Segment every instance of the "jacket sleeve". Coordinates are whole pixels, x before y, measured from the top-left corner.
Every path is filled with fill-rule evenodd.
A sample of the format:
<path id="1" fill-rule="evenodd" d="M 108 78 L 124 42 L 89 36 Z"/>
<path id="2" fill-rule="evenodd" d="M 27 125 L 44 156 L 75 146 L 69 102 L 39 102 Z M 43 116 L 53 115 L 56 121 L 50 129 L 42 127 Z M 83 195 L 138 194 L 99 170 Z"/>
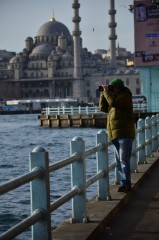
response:
<path id="1" fill-rule="evenodd" d="M 116 97 L 111 94 L 111 93 L 104 91 L 104 93 L 103 93 L 110 107 L 113 107 L 123 109 L 130 109 L 132 106 L 132 95 L 130 91 L 126 91 L 120 94 Z"/>
<path id="2" fill-rule="evenodd" d="M 109 106 L 107 101 L 104 95 L 102 93 L 100 96 L 99 103 L 99 107 L 100 111 L 107 113 L 108 113 L 108 106 Z"/>

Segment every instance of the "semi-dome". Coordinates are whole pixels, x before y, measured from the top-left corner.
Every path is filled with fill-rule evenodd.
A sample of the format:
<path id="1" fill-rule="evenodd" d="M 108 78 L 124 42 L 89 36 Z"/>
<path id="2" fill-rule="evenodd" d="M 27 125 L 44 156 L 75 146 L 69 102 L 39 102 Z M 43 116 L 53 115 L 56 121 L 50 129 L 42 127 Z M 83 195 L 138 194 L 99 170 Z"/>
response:
<path id="1" fill-rule="evenodd" d="M 42 43 L 44 44 L 41 44 L 35 47 L 32 52 L 31 54 L 33 55 L 36 54 L 50 54 L 51 52 L 54 48 L 55 47 L 51 44 L 47 43 Z"/>
<path id="2" fill-rule="evenodd" d="M 39 29 L 36 35 L 36 37 L 43 36 L 58 36 L 62 34 L 64 35 L 62 36 L 70 36 L 70 33 L 67 27 L 62 23 L 57 21 L 53 18 L 52 20 L 43 24 Z"/>
<path id="3" fill-rule="evenodd" d="M 64 55 L 63 53 L 62 60 L 65 61 L 73 61 L 73 56 L 70 54 L 69 53 L 65 53 Z"/>

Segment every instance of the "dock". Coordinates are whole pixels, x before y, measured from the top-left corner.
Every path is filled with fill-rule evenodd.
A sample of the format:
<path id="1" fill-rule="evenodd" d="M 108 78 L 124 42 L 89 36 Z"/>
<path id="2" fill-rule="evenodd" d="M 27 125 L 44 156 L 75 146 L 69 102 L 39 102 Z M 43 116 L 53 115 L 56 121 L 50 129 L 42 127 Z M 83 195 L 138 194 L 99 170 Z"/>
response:
<path id="1" fill-rule="evenodd" d="M 70 224 L 68 220 L 64 222 L 55 229 L 52 233 L 52 240 L 103 240 L 108 239 L 106 240 L 127 239 L 137 240 L 141 239 L 150 240 L 155 240 L 159 239 L 159 173 L 159 152 L 154 152 L 152 158 L 146 158 L 147 164 L 138 164 L 138 173 L 132 173 L 132 183 L 133 187 L 131 192 L 126 194 L 117 191 L 118 185 L 111 185 L 110 188 L 111 197 L 111 201 L 98 201 L 95 199 L 89 202 L 88 203 L 88 209 L 89 223 L 82 223 Z"/>
<path id="2" fill-rule="evenodd" d="M 79 127 L 89 127 L 100 128 L 104 128 L 106 127 L 106 123 L 107 115 L 108 114 L 99 112 L 97 113 L 89 113 L 65 114 L 42 114 L 38 117 L 40 121 L 40 126 L 45 127 L 56 128 Z M 153 114 L 154 115 L 157 113 L 149 112 L 134 112 L 134 121 L 137 122 L 139 118 L 145 118 L 149 116 L 150 118 Z"/>
<path id="3" fill-rule="evenodd" d="M 91 127 L 102 128 L 106 127 L 106 114 L 102 113 L 95 113 L 93 114 L 63 114 L 57 115 L 59 114 L 45 115 L 41 115 L 40 118 L 40 126 L 47 127 L 52 127 L 56 128 L 63 127 Z"/>

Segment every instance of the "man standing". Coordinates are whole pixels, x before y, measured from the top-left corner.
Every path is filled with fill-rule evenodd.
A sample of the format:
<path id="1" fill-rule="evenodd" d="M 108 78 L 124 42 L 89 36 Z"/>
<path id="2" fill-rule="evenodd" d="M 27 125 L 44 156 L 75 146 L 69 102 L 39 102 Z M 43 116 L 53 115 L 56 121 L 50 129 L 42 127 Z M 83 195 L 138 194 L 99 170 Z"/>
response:
<path id="1" fill-rule="evenodd" d="M 120 79 L 117 78 L 112 80 L 109 86 L 103 86 L 102 93 L 100 97 L 99 105 L 100 111 L 108 111 L 107 119 L 107 123 L 108 137 L 112 142 L 114 146 L 115 152 L 115 157 L 117 165 L 118 170 L 121 178 L 120 185 L 118 189 L 119 192 L 127 192 L 131 191 L 131 178 L 130 161 L 132 149 L 133 140 L 135 136 L 135 125 L 134 120 L 133 113 L 132 92 L 126 87 L 124 87 L 124 82 Z"/>

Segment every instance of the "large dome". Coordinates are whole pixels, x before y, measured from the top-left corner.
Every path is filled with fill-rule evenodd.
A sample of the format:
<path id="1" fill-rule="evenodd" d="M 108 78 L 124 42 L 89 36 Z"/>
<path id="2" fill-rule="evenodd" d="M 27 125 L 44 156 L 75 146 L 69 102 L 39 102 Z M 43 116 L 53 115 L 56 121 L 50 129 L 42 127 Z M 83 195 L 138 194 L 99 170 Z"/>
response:
<path id="1" fill-rule="evenodd" d="M 70 36 L 70 33 L 68 29 L 63 23 L 59 22 L 58 22 L 54 19 L 52 19 L 52 20 L 43 24 L 39 29 L 36 35 L 36 37 L 43 36 L 58 36 L 62 34 L 65 36 Z"/>

